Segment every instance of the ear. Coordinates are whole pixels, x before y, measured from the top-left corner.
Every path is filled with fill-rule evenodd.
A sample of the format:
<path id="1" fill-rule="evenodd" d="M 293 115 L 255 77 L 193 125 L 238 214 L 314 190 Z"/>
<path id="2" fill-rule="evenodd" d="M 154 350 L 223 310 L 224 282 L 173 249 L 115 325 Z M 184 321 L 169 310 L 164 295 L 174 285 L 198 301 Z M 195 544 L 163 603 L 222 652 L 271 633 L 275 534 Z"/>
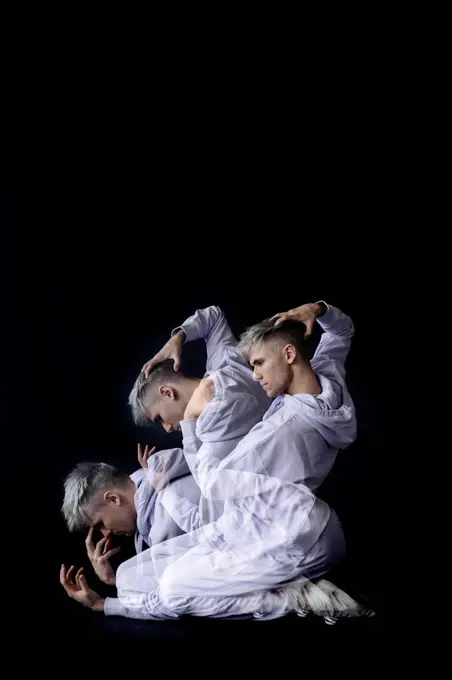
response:
<path id="1" fill-rule="evenodd" d="M 111 491 L 106 491 L 104 494 L 104 499 L 105 503 L 109 504 L 120 505 L 120 498 L 118 493 Z"/>
<path id="2" fill-rule="evenodd" d="M 171 401 L 176 400 L 177 396 L 175 389 L 167 385 L 160 385 L 159 388 L 159 393 L 161 397 L 167 400 Z"/>
<path id="3" fill-rule="evenodd" d="M 284 347 L 283 351 L 283 355 L 285 360 L 287 364 L 291 365 L 295 360 L 297 356 L 297 351 L 294 345 L 292 344 L 288 344 Z"/>

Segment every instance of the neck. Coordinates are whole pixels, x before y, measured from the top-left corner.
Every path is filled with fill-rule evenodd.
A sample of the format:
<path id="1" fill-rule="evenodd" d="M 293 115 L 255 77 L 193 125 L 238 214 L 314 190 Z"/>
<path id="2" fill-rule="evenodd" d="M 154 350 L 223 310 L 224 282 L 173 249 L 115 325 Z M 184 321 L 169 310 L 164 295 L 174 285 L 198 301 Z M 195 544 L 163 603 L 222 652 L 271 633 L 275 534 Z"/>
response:
<path id="1" fill-rule="evenodd" d="M 135 504 L 135 495 L 137 490 L 137 486 L 133 480 L 129 478 L 130 483 L 127 486 L 123 491 L 124 496 L 125 496 L 130 503 L 134 506 Z"/>
<path id="2" fill-rule="evenodd" d="M 293 366 L 293 376 L 287 392 L 288 395 L 303 394 L 309 394 L 316 395 L 322 393 L 322 388 L 316 375 L 309 364 L 301 364 Z"/>
<path id="3" fill-rule="evenodd" d="M 178 385 L 178 389 L 181 397 L 185 404 L 188 404 L 192 396 L 194 391 L 198 386 L 201 380 L 198 379 L 186 378 Z"/>

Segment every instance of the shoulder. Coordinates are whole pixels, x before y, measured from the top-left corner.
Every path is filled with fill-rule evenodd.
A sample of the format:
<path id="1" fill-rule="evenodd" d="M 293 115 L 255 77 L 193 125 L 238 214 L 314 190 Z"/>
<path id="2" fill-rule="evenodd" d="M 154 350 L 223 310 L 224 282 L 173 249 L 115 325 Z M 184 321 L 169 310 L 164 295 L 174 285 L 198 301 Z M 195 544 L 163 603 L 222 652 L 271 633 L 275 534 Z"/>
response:
<path id="1" fill-rule="evenodd" d="M 297 410 L 292 408 L 290 403 L 289 407 L 284 405 L 280 408 L 253 427 L 248 436 L 252 435 L 255 440 L 264 441 L 268 438 L 292 428 L 297 415 Z"/>

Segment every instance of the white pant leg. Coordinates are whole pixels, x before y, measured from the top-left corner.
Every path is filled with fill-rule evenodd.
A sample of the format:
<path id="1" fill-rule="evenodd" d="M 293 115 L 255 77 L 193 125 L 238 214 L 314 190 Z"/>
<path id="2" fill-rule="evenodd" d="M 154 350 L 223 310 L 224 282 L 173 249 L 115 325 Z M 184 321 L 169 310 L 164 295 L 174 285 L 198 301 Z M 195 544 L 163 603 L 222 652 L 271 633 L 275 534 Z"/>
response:
<path id="1" fill-rule="evenodd" d="M 330 517 L 317 542 L 306 558 L 303 565 L 303 575 L 312 580 L 323 576 L 344 559 L 346 552 L 346 548 L 345 539 L 340 521 L 335 511 L 331 509 Z M 296 578 L 294 574 L 291 578 Z"/>
<path id="2" fill-rule="evenodd" d="M 117 575 L 118 604 L 111 603 L 109 613 L 134 618 L 156 620 L 174 619 L 185 614 L 218 618 L 237 618 L 252 617 L 257 612 L 268 618 L 277 618 L 286 614 L 288 610 L 284 595 L 266 590 L 261 590 L 237 596 L 203 594 L 162 599 L 160 587 L 154 573 L 151 551 L 147 550 L 119 566 Z"/>
<path id="3" fill-rule="evenodd" d="M 227 598 L 243 596 L 276 588 L 282 584 L 302 576 L 309 579 L 318 578 L 328 572 L 331 567 L 341 560 L 345 552 L 345 544 L 341 526 L 336 514 L 332 510 L 330 516 L 323 530 L 308 550 L 302 549 L 306 535 L 301 536 L 301 549 L 295 541 L 289 544 L 277 546 L 266 552 L 260 550 L 260 546 L 246 545 L 238 539 L 235 547 L 225 543 L 222 550 L 216 550 L 206 543 L 197 545 L 167 567 L 160 581 L 160 595 L 165 605 L 174 612 L 194 614 L 195 598 L 210 599 L 213 613 L 215 605 L 215 598 Z M 249 600 L 254 607 L 257 601 Z M 213 616 L 212 612 L 204 615 Z"/>
<path id="4" fill-rule="evenodd" d="M 135 618 L 145 618 L 157 620 L 176 618 L 185 614 L 218 618 L 251 616 L 258 611 L 267 619 L 283 616 L 288 612 L 285 599 L 278 586 L 301 576 L 312 579 L 322 576 L 344 556 L 345 546 L 341 525 L 335 513 L 331 511 L 330 517 L 324 529 L 310 550 L 302 552 L 296 545 L 296 541 L 265 553 L 259 544 L 254 546 L 239 540 L 233 548 L 225 542 L 217 541 L 217 549 L 213 548 L 210 542 L 196 543 L 198 537 L 188 537 L 184 547 L 195 545 L 169 565 L 160 580 L 155 574 L 151 549 L 147 550 L 121 565 L 117 574 L 118 596 L 121 606 L 115 613 Z M 307 534 L 301 536 L 302 547 Z"/>
<path id="5" fill-rule="evenodd" d="M 172 595 L 168 597 L 162 597 L 166 607 L 179 616 L 186 615 L 214 618 L 254 618 L 255 613 L 259 616 L 255 618 L 268 620 L 283 617 L 290 611 L 287 598 L 283 592 L 267 590 L 259 590 L 245 595 L 229 596 L 220 596 L 200 595 L 191 597 Z"/>
<path id="6" fill-rule="evenodd" d="M 116 574 L 117 598 L 107 598 L 105 610 L 106 614 L 119 615 L 131 618 L 161 620 L 178 618 L 177 614 L 168 609 L 161 600 L 158 582 L 154 572 L 151 553 L 149 549 L 138 554 L 120 565 Z"/>
<path id="7" fill-rule="evenodd" d="M 253 556 L 244 550 L 238 551 L 226 547 L 223 551 L 213 550 L 210 546 L 202 544 L 194 548 L 167 567 L 160 581 L 160 594 L 165 605 L 172 609 L 176 600 L 179 604 L 182 598 L 190 598 L 197 596 L 216 598 L 244 595 L 273 588 L 289 578 L 296 568 L 300 560 L 299 553 L 280 552 L 277 559 L 273 554 L 261 554 Z"/>

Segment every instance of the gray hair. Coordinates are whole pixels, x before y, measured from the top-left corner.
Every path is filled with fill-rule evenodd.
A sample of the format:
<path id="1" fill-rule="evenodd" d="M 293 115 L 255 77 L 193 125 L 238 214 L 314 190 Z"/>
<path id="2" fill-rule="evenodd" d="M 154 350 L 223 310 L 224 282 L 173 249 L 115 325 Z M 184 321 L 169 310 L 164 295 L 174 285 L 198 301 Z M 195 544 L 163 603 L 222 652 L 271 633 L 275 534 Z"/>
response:
<path id="1" fill-rule="evenodd" d="M 61 511 L 70 532 L 84 528 L 90 523 L 88 512 L 97 501 L 98 504 L 106 490 L 124 486 L 125 482 L 129 477 L 112 466 L 105 463 L 85 462 L 77 465 L 67 477 L 64 483 L 64 499 Z"/>
<path id="2" fill-rule="evenodd" d="M 238 345 L 238 350 L 248 361 L 253 347 L 272 340 L 283 340 L 294 345 L 304 360 L 308 361 L 306 346 L 304 336 L 306 329 L 305 325 L 301 322 L 290 320 L 284 321 L 275 327 L 274 321 L 266 318 L 265 320 L 248 328 L 240 337 Z"/>
<path id="3" fill-rule="evenodd" d="M 174 363 L 172 359 L 162 362 L 154 367 L 146 379 L 144 371 L 141 371 L 130 393 L 128 403 L 131 408 L 134 421 L 136 425 L 148 425 L 150 420 L 148 412 L 149 407 L 152 402 L 152 394 L 154 386 L 165 383 L 169 380 L 173 382 L 183 377 L 180 371 L 176 373 L 174 370 Z"/>

